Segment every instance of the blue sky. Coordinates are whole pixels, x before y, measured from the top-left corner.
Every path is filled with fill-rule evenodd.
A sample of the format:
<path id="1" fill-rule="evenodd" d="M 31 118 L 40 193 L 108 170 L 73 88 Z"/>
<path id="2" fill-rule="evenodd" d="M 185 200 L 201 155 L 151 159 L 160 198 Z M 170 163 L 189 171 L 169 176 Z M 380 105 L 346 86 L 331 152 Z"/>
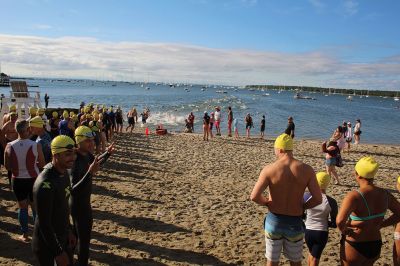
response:
<path id="1" fill-rule="evenodd" d="M 398 33 L 400 1 L 345 0 L 327 1 L 317 0 L 279 1 L 257 0 L 184 0 L 96 1 L 2 0 L 2 25 L 0 32 L 0 60 L 4 71 L 15 75 L 60 76 L 138 80 L 149 79 L 163 81 L 183 81 L 212 83 L 253 84 L 257 83 L 388 89 L 400 89 L 400 37 Z"/>

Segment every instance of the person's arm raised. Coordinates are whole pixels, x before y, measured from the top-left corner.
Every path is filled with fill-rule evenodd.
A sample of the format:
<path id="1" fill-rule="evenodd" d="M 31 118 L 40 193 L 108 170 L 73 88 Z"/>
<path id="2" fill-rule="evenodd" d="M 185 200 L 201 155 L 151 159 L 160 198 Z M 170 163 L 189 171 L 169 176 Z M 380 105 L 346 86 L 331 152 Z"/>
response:
<path id="1" fill-rule="evenodd" d="M 262 195 L 262 194 L 268 186 L 269 185 L 268 170 L 268 166 L 262 170 L 256 183 L 253 189 L 251 194 L 250 199 L 260 205 L 267 206 L 270 201 Z"/>
<path id="2" fill-rule="evenodd" d="M 316 178 L 316 175 L 313 169 L 309 166 L 307 166 L 305 170 L 308 178 L 309 176 L 309 180 L 307 186 L 307 187 L 311 195 L 311 199 L 309 200 L 303 205 L 304 209 L 308 209 L 317 206 L 322 203 L 322 196 L 321 191 Z"/>

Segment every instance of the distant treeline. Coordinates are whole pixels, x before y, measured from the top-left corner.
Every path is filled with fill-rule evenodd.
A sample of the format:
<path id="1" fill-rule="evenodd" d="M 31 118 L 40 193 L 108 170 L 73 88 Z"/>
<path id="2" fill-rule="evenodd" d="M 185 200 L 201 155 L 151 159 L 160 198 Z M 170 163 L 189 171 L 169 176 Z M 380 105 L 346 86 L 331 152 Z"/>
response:
<path id="1" fill-rule="evenodd" d="M 268 85 L 247 85 L 246 88 L 249 89 L 254 89 L 261 90 L 261 89 L 274 90 L 298 91 L 317 92 L 327 94 L 329 93 L 334 94 L 357 95 L 362 96 L 360 95 L 378 96 L 389 97 L 393 97 L 398 96 L 399 92 L 395 91 L 368 90 L 343 89 L 333 88 L 312 87 L 300 86 L 290 86 Z"/>

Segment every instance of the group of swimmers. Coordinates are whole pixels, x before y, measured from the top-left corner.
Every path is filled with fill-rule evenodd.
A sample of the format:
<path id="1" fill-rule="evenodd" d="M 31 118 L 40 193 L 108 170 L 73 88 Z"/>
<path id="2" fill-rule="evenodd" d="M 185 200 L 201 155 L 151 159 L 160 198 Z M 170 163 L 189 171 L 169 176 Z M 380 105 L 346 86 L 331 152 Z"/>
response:
<path id="1" fill-rule="evenodd" d="M 326 195 L 331 178 L 329 174 L 325 172 L 315 173 L 312 167 L 294 158 L 293 149 L 293 138 L 285 133 L 275 139 L 274 149 L 277 160 L 263 168 L 249 198 L 257 203 L 269 209 L 264 221 L 267 265 L 279 265 L 281 250 L 289 260 L 291 265 L 301 265 L 304 239 L 309 250 L 308 265 L 317 265 L 328 239 L 328 227 L 338 228 L 342 236 L 340 243 L 340 257 L 342 265 L 372 265 L 380 256 L 382 243 L 380 230 L 385 227 L 397 224 L 394 235 L 395 243 L 393 250 L 393 265 L 400 265 L 400 204 L 390 192 L 375 185 L 374 180 L 380 164 L 371 157 L 363 157 L 356 164 L 354 168 L 354 178 L 360 188 L 350 192 L 343 198 L 339 211 L 335 199 Z M 263 192 L 268 189 L 269 193 L 268 197 L 263 196 Z M 393 213 L 385 218 L 388 209 Z M 400 176 L 397 183 L 398 190 L 400 188 Z M 305 229 L 303 225 L 304 218 Z"/>
<path id="2" fill-rule="evenodd" d="M 204 112 L 203 121 L 203 140 L 208 141 L 209 137 L 212 138 L 214 137 L 213 132 L 214 124 L 215 126 L 217 136 L 221 136 L 221 125 L 222 119 L 221 112 L 221 108 L 217 106 L 213 112 L 209 115 L 207 111 Z M 232 131 L 237 139 L 239 137 L 238 124 L 239 120 L 236 118 L 234 118 L 233 112 L 231 106 L 227 106 L 227 121 L 228 137 L 232 137 Z M 246 134 L 247 138 L 250 138 L 250 131 L 254 126 L 253 119 L 249 112 L 244 120 L 246 127 Z M 260 138 L 263 139 L 265 135 L 265 115 L 262 115 L 260 126 Z M 194 116 L 192 112 L 188 117 L 192 117 L 191 126 L 194 122 Z M 189 121 L 189 119 L 186 120 Z"/>
<path id="3" fill-rule="evenodd" d="M 117 127 L 113 127 L 113 112 L 117 124 L 119 124 L 118 107 L 115 114 L 112 109 L 102 108 L 90 104 L 82 107 L 79 114 L 63 112 L 60 120 L 58 113 L 54 112 L 49 122 L 45 117 L 45 109 L 30 108 L 30 117 L 26 119 L 18 119 L 15 106 L 10 106 L 10 112 L 4 116 L 4 125 L 1 130 L 0 138 L 4 151 L 4 159 L 2 163 L 9 173 L 11 188 L 16 197 L 18 206 L 18 217 L 21 233 L 19 240 L 32 243 L 32 249 L 39 265 L 73 265 L 73 254 L 76 249 L 79 265 L 88 265 L 89 255 L 89 247 L 93 222 L 91 205 L 92 179 L 101 166 L 115 150 L 113 143 L 99 153 L 99 139 L 104 138 L 108 135 L 110 141 Z M 28 207 L 31 206 L 34 229 L 31 240 L 28 230 L 29 218 Z M 109 122 L 104 121 L 104 116 L 108 116 Z"/>

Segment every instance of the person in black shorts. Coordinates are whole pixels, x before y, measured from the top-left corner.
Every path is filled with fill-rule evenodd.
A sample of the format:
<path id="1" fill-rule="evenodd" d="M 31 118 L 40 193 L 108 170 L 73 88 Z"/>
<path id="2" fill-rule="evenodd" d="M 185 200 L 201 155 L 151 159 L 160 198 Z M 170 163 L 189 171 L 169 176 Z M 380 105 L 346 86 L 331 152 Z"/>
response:
<path id="1" fill-rule="evenodd" d="M 127 113 L 128 125 L 126 129 L 127 132 L 130 127 L 130 129 L 131 134 L 134 129 L 135 127 L 135 122 L 137 122 L 137 112 L 135 108 L 133 108 Z M 136 121 L 135 119 L 136 117 Z"/>
<path id="2" fill-rule="evenodd" d="M 18 120 L 15 125 L 15 128 L 18 134 L 18 139 L 8 143 L 5 149 L 4 164 L 6 169 L 10 171 L 12 176 L 12 187 L 18 203 L 18 219 L 21 227 L 22 235 L 18 238 L 25 242 L 29 242 L 28 231 L 28 206 L 32 206 L 32 214 L 34 221 L 36 216 L 35 211 L 35 206 L 33 206 L 33 202 L 32 191 L 35 180 L 39 174 L 39 169 L 45 165 L 45 162 L 41 145 L 29 139 L 31 132 L 29 126 L 29 122 L 25 120 Z"/>
<path id="3" fill-rule="evenodd" d="M 250 136 L 250 131 L 253 126 L 253 121 L 251 116 L 249 112 L 245 118 L 246 129 L 247 137 L 248 139 Z"/>
<path id="4" fill-rule="evenodd" d="M 319 266 L 319 260 L 328 240 L 329 228 L 336 228 L 336 217 L 338 212 L 338 208 L 336 200 L 325 194 L 329 185 L 331 177 L 325 172 L 320 172 L 315 174 L 322 193 L 322 203 L 312 208 L 306 210 L 305 215 L 305 241 L 309 250 L 308 265 Z M 311 196 L 309 192 L 304 193 L 304 202 L 307 202 Z"/>

